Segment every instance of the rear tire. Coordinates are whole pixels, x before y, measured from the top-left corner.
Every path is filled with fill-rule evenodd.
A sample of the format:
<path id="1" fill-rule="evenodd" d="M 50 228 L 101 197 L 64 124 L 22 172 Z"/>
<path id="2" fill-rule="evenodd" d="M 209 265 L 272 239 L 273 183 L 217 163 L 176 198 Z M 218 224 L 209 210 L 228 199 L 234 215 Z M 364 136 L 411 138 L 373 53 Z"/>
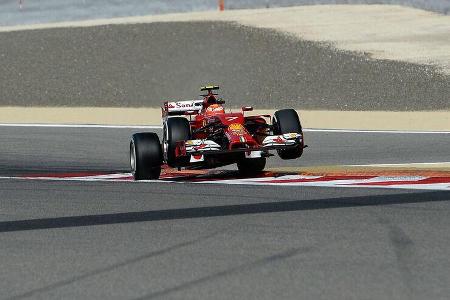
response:
<path id="1" fill-rule="evenodd" d="M 158 179 L 160 175 L 163 156 L 160 142 L 158 136 L 154 133 L 137 133 L 132 136 L 130 144 L 130 161 L 132 174 L 135 180 L 145 180 Z"/>
<path id="2" fill-rule="evenodd" d="M 256 174 L 264 170 L 266 164 L 266 160 L 265 156 L 260 158 L 245 158 L 238 161 L 237 165 L 239 172 L 243 175 L 251 175 Z"/>
<path id="3" fill-rule="evenodd" d="M 176 142 L 190 140 L 191 136 L 190 123 L 186 118 L 180 117 L 175 117 L 171 118 L 168 118 L 165 125 L 164 131 L 166 147 L 167 147 L 167 164 L 172 167 L 186 166 L 189 162 L 189 157 L 176 158 L 175 152 L 176 146 Z"/>
<path id="4" fill-rule="evenodd" d="M 279 135 L 287 133 L 297 133 L 302 134 L 302 127 L 300 122 L 299 117 L 296 111 L 292 109 L 285 109 L 276 111 L 273 117 L 273 131 L 275 135 Z M 279 157 L 285 160 L 298 158 L 302 155 L 303 151 L 303 145 L 300 145 L 298 148 L 281 150 L 277 150 Z"/>

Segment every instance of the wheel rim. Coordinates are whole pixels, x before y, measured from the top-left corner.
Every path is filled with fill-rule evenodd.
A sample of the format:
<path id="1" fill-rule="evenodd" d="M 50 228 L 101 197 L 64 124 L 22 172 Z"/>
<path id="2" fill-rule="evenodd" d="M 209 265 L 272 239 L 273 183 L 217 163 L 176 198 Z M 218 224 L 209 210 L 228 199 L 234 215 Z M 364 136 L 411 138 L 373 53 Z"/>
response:
<path id="1" fill-rule="evenodd" d="M 164 124 L 163 129 L 163 140 L 162 144 L 163 156 L 164 160 L 167 161 L 168 154 L 167 156 L 168 150 L 168 128 L 166 124 Z"/>
<path id="2" fill-rule="evenodd" d="M 136 172 L 136 151 L 134 142 L 132 140 L 130 147 L 130 161 L 131 169 L 133 176 Z"/>

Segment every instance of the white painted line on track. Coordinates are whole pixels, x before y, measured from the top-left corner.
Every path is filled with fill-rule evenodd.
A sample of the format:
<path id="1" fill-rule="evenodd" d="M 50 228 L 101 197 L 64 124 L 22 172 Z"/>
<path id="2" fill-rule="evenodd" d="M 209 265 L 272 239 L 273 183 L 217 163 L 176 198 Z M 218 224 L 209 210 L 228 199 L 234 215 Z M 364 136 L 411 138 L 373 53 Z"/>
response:
<path id="1" fill-rule="evenodd" d="M 449 165 L 450 167 L 450 162 L 415 162 L 411 163 L 391 163 L 371 164 L 360 164 L 348 165 L 344 165 L 342 166 L 349 167 L 403 167 L 401 166 L 409 167 L 418 166 L 437 165 Z"/>
<path id="2" fill-rule="evenodd" d="M 158 183 L 197 184 L 212 184 L 264 186 L 279 186 L 302 187 L 328 187 L 335 188 L 340 187 L 363 188 L 380 188 L 403 189 L 434 190 L 450 190 L 450 177 L 404 176 L 372 176 L 368 177 L 364 176 L 341 176 L 337 177 L 333 176 L 318 176 L 288 175 L 276 177 L 272 177 L 223 179 L 216 179 L 196 181 L 196 178 L 187 178 L 183 180 L 174 181 L 169 178 L 164 178 L 160 180 L 133 181 L 130 173 L 117 173 L 115 174 L 93 175 L 74 177 L 63 175 L 60 177 L 49 177 L 41 176 L 37 177 L 31 176 L 8 176 L 0 177 L 0 179 L 31 180 L 60 181 L 95 182 L 112 182 L 135 183 Z"/>
<path id="3" fill-rule="evenodd" d="M 162 126 L 158 125 L 109 125 L 87 124 L 42 124 L 36 123 L 38 124 L 30 123 L 0 123 L 0 127 L 32 127 L 65 128 L 113 128 L 122 129 L 120 128 L 127 129 L 162 129 Z"/>
<path id="4" fill-rule="evenodd" d="M 187 183 L 191 183 L 189 182 L 176 181 L 164 180 L 141 180 L 137 181 L 135 180 L 113 179 L 106 178 L 84 177 L 69 177 L 65 178 L 47 177 L 30 177 L 8 176 L 0 176 L 0 180 L 30 180 L 49 181 L 53 181 L 76 182 L 104 182 L 127 183 L 134 183 L 138 184 L 147 183 L 159 183 L 163 184 L 174 183 L 182 184 Z"/>
<path id="5" fill-rule="evenodd" d="M 303 131 L 308 132 L 325 132 L 346 133 L 378 133 L 399 134 L 450 134 L 450 131 L 429 131 L 407 130 L 370 130 L 348 129 L 331 129 L 311 128 L 304 128 Z"/>
<path id="6" fill-rule="evenodd" d="M 90 124 L 54 124 L 32 123 L 0 123 L 0 127 L 28 127 L 69 128 L 108 128 L 115 129 L 113 128 L 122 129 L 162 129 L 162 125 L 112 125 Z M 430 131 L 408 130 L 370 130 L 348 129 L 337 129 L 315 128 L 304 128 L 303 131 L 306 132 L 320 132 L 343 133 L 376 133 L 399 134 L 450 134 L 450 131 Z"/>

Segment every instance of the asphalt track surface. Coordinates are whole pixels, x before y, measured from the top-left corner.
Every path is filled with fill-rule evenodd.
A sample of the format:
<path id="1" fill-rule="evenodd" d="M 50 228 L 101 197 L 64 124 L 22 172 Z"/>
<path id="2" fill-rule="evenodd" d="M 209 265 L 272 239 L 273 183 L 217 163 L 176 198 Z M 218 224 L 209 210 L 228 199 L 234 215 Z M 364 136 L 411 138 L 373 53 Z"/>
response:
<path id="1" fill-rule="evenodd" d="M 5 299 L 88 299 L 152 299 L 157 298 L 180 299 L 271 299 L 275 298 L 296 299 L 446 299 L 450 293 L 450 248 L 449 192 L 362 189 L 346 188 L 238 186 L 174 183 L 92 182 L 62 182 L 1 179 L 0 184 L 0 257 L 2 264 L 0 271 L 0 298 Z M 2 127 L 0 150 L 2 176 L 28 173 L 80 170 L 122 171 L 127 168 L 127 143 L 133 129 L 33 128 Z M 298 164 L 360 163 L 448 161 L 449 134 L 310 133 L 306 137 L 310 147 Z M 282 161 L 275 159 L 272 163 L 279 166 Z"/>
<path id="2" fill-rule="evenodd" d="M 99 26 L 82 28 L 67 28 L 6 32 L 0 33 L 0 62 L 3 70 L 0 74 L 0 106 L 102 106 L 125 107 L 159 107 L 163 100 L 193 99 L 198 97 L 200 84 L 216 83 L 222 86 L 221 92 L 229 107 L 237 107 L 243 103 L 259 108 L 290 107 L 300 109 L 410 111 L 419 110 L 450 110 L 450 76 L 442 75 L 433 67 L 393 61 L 371 59 L 368 54 L 339 51 L 326 44 L 301 40 L 272 30 L 252 28 L 225 22 L 174 22 L 160 23 Z"/>
<path id="3" fill-rule="evenodd" d="M 134 132 L 149 131 L 157 132 L 161 137 L 161 129 L 92 128 L 13 127 L 1 127 L 0 160 L 0 176 L 11 176 L 32 173 L 82 171 L 129 172 L 129 157 L 128 148 L 130 137 Z M 365 133 L 305 132 L 305 142 L 309 146 L 300 160 L 284 161 L 277 158 L 268 160 L 268 167 L 342 165 L 375 164 L 391 163 L 444 162 L 449 161 L 450 134 L 404 133 Z"/>

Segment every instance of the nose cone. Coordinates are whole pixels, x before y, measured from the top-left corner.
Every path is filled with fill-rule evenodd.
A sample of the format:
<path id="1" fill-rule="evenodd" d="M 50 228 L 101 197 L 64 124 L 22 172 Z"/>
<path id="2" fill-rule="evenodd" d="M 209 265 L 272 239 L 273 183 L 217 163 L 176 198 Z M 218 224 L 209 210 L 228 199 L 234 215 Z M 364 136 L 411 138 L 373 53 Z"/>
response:
<path id="1" fill-rule="evenodd" d="M 226 134 L 227 137 L 229 142 L 229 149 L 244 148 L 252 148 L 257 146 L 257 144 L 249 133 L 241 123 L 232 123 L 227 127 Z"/>

